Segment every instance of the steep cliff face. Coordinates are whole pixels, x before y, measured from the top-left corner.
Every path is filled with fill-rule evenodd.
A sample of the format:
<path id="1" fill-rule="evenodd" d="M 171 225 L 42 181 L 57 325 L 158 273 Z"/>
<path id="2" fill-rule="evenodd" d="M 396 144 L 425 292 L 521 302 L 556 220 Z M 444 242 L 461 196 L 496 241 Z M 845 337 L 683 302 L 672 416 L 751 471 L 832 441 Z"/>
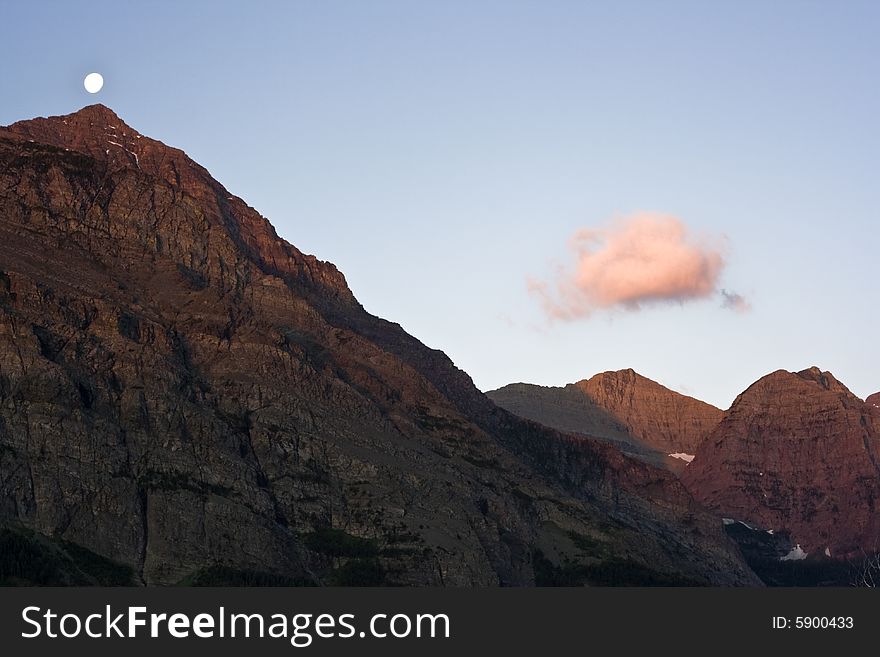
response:
<path id="1" fill-rule="evenodd" d="M 222 581 L 492 585 L 606 582 L 611 571 L 620 583 L 757 583 L 714 519 L 700 509 L 675 478 L 592 441 L 563 435 L 498 410 L 443 353 L 428 349 L 399 327 L 364 312 L 333 265 L 304 254 L 277 236 L 269 223 L 180 151 L 141 135 L 104 106 L 90 106 L 73 115 L 22 122 L 0 130 L 0 524 L 37 536 L 26 549 L 50 541 L 66 564 L 72 545 L 131 569 L 134 582 Z"/>
<path id="2" fill-rule="evenodd" d="M 681 478 L 696 498 L 723 515 L 752 522 L 767 528 L 789 530 L 793 539 L 810 552 L 825 551 L 840 557 L 875 550 L 880 541 L 880 515 L 876 511 L 880 493 L 880 423 L 869 407 L 829 373 L 813 368 L 797 373 L 777 371 L 759 380 L 739 396 L 719 424 L 698 451 L 695 459 Z"/>
<path id="3" fill-rule="evenodd" d="M 621 371 L 600 373 L 587 380 L 561 387 L 545 387 L 526 384 L 514 384 L 486 393 L 496 404 L 518 415 L 557 429 L 596 437 L 610 441 L 625 452 L 680 471 L 687 461 L 668 459 L 669 454 L 693 455 L 699 445 L 721 419 L 722 412 L 713 406 L 675 392 L 627 368 Z"/>
<path id="4" fill-rule="evenodd" d="M 865 400 L 866 404 L 875 409 L 880 409 L 880 392 L 874 393 L 868 396 Z"/>

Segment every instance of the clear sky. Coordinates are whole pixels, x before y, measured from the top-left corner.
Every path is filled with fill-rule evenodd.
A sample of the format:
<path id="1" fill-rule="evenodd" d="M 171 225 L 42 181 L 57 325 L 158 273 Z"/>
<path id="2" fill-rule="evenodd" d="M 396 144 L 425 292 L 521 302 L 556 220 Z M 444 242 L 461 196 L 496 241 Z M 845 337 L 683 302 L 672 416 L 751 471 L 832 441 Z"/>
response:
<path id="1" fill-rule="evenodd" d="M 0 123 L 74 111 L 85 104 L 104 102 L 137 130 L 183 149 L 261 213 L 295 246 L 337 264 L 368 311 L 400 323 L 425 343 L 445 352 L 485 390 L 518 380 L 556 386 L 606 370 L 632 367 L 655 380 L 726 408 L 738 392 L 769 371 L 817 366 L 831 371 L 861 397 L 880 389 L 880 257 L 880 2 L 670 2 L 454 1 L 164 2 L 0 2 Z M 724 265 L 706 298 L 643 305 L 638 312 L 614 306 L 571 318 L 550 320 L 527 280 L 555 281 L 558 265 L 576 272 L 571 235 L 640 212 L 674 215 L 692 233 L 723 244 Z M 739 313 L 722 307 L 721 287 L 746 296 L 752 310 Z M 90 70 L 103 73 L 106 86 L 96 96 L 85 93 L 81 81 Z"/>

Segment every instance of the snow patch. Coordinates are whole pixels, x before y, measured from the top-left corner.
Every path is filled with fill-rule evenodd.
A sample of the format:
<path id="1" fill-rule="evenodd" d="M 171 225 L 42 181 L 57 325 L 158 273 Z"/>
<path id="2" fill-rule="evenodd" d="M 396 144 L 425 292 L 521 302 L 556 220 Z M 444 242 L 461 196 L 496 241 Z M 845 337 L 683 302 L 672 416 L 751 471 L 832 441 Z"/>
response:
<path id="1" fill-rule="evenodd" d="M 696 456 L 685 453 L 673 453 L 668 455 L 668 456 L 682 460 L 688 463 L 692 462 L 695 457 Z"/>
<path id="2" fill-rule="evenodd" d="M 802 560 L 806 558 L 808 554 L 803 550 L 798 543 L 796 546 L 792 548 L 788 554 L 780 558 L 780 561 L 793 561 Z"/>
<path id="3" fill-rule="evenodd" d="M 826 547 L 824 551 L 825 556 L 830 557 L 831 557 L 830 547 Z"/>
<path id="4" fill-rule="evenodd" d="M 731 525 L 737 522 L 733 519 L 729 518 L 722 518 L 722 523 L 725 525 Z"/>
<path id="5" fill-rule="evenodd" d="M 115 145 L 121 148 L 134 157 L 136 164 L 139 169 L 139 159 L 137 154 L 127 149 L 123 145 L 113 141 L 109 141 L 110 144 Z"/>

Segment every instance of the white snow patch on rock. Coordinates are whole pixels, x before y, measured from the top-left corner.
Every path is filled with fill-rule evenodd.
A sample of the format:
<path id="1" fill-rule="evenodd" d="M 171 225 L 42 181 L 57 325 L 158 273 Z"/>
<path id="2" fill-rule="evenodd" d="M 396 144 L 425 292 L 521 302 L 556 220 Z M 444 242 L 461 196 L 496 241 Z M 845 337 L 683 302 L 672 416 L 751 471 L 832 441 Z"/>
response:
<path id="1" fill-rule="evenodd" d="M 808 553 L 807 554 L 798 543 L 796 546 L 792 548 L 788 554 L 780 558 L 780 561 L 791 561 L 802 560 L 806 558 Z"/>
<path id="2" fill-rule="evenodd" d="M 673 453 L 668 455 L 668 456 L 682 460 L 688 463 L 692 462 L 695 457 L 696 456 L 685 453 Z"/>
<path id="3" fill-rule="evenodd" d="M 137 154 L 131 151 L 126 148 L 121 144 L 113 141 L 109 141 L 110 144 L 115 145 L 121 148 L 134 157 L 136 164 L 139 169 L 139 158 Z"/>

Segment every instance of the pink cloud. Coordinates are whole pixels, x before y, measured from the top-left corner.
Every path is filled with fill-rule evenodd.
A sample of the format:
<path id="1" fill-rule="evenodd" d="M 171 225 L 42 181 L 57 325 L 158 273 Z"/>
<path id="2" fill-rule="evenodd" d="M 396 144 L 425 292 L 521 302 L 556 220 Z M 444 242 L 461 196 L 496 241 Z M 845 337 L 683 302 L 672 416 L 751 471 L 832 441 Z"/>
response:
<path id="1" fill-rule="evenodd" d="M 560 268 L 553 284 L 534 280 L 528 280 L 529 291 L 541 300 L 544 309 L 552 319 L 570 320 L 588 316 L 598 309 L 618 308 L 633 310 L 650 303 L 681 302 L 709 297 L 716 293 L 718 280 L 725 264 L 719 240 L 709 241 L 692 236 L 685 225 L 675 216 L 653 213 L 637 213 L 601 229 L 583 229 L 573 234 L 569 244 L 577 261 L 573 269 Z M 736 294 L 737 299 L 724 297 L 726 306 L 746 310 L 748 303 Z"/>

